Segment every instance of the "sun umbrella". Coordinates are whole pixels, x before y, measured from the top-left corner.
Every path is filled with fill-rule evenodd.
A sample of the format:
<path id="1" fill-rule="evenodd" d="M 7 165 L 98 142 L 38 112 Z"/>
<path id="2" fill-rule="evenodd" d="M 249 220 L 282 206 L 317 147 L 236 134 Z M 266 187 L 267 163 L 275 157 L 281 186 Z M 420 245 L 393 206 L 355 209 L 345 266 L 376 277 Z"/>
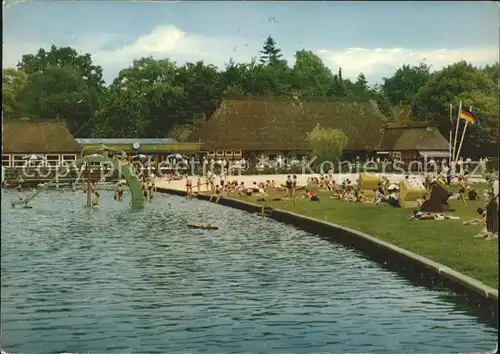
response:
<path id="1" fill-rule="evenodd" d="M 134 156 L 133 155 L 132 159 L 139 160 L 146 160 L 147 158 L 147 156 L 143 154 L 138 154 Z"/>
<path id="2" fill-rule="evenodd" d="M 31 154 L 32 155 L 27 155 L 22 158 L 24 159 L 32 161 L 39 160 L 40 160 L 43 158 L 39 155 Z"/>
<path id="3" fill-rule="evenodd" d="M 176 154 L 172 154 L 167 156 L 167 158 L 171 159 L 182 160 L 189 159 L 185 156 L 177 153 Z"/>

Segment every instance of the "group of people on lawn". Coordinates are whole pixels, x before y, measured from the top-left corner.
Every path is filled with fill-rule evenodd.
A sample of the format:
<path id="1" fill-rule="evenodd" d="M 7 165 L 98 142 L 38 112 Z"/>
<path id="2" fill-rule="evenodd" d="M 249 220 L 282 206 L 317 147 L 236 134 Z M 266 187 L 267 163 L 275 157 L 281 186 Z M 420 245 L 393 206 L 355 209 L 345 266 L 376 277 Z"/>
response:
<path id="1" fill-rule="evenodd" d="M 342 183 L 338 183 L 327 175 L 318 177 L 309 177 L 306 186 L 298 187 L 297 182 L 297 175 L 288 175 L 285 184 L 277 185 L 273 179 L 260 182 L 253 182 L 250 186 L 241 181 L 234 180 L 229 182 L 225 181 L 224 175 L 221 175 L 219 184 L 215 184 L 216 175 L 208 173 L 203 184 L 202 177 L 197 178 L 196 193 L 190 178 L 186 179 L 186 190 L 189 199 L 197 193 L 202 192 L 202 186 L 205 185 L 205 191 L 211 191 L 210 201 L 219 202 L 224 195 L 232 195 L 237 197 L 246 196 L 258 196 L 257 201 L 272 201 L 291 200 L 294 205 L 297 199 L 308 199 L 312 201 L 320 201 L 319 195 L 313 190 L 324 190 L 329 198 L 342 200 L 346 202 L 371 203 L 378 205 L 389 205 L 395 207 L 400 207 L 399 198 L 399 189 L 397 185 L 391 183 L 387 177 L 381 177 L 377 186 L 373 191 L 373 196 L 369 197 L 365 196 L 360 188 L 358 179 L 354 182 L 347 178 Z M 481 197 L 488 204 L 483 208 L 477 208 L 479 218 L 464 222 L 464 225 L 485 225 L 485 230 L 477 237 L 493 238 L 498 234 L 498 216 L 495 222 L 487 211 L 493 208 L 498 209 L 498 193 L 492 187 L 492 191 L 486 190 Z M 480 199 L 478 193 L 469 185 L 466 177 L 458 176 L 457 180 L 459 187 L 458 193 L 454 193 L 449 199 L 461 200 L 465 207 L 468 200 Z M 410 218 L 420 220 L 434 220 L 459 219 L 459 217 L 447 215 L 440 213 L 428 213 L 416 210 Z M 420 204 L 430 197 L 430 193 L 434 184 L 446 176 L 437 175 L 431 179 L 426 176 L 424 184 L 426 191 L 426 195 Z M 282 196 L 272 198 L 267 192 L 271 190 L 287 192 Z"/>

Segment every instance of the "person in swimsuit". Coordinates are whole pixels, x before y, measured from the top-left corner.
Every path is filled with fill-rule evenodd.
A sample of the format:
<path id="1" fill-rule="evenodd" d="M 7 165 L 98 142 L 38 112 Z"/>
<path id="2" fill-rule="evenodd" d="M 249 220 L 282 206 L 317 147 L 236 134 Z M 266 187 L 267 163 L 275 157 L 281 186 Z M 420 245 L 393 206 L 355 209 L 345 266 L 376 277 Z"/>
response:
<path id="1" fill-rule="evenodd" d="M 294 206 L 295 204 L 297 193 L 297 176 L 295 175 L 293 175 L 292 186 L 291 191 L 291 195 L 293 203 Z"/>
<path id="2" fill-rule="evenodd" d="M 289 198 L 291 198 L 292 186 L 292 182 L 291 177 L 292 176 L 288 175 L 285 183 L 287 194 L 286 196 Z"/>
<path id="3" fill-rule="evenodd" d="M 215 203 L 217 203 L 219 202 L 221 197 L 222 197 L 223 191 L 222 187 L 219 187 L 219 185 L 217 185 L 214 194 L 210 196 L 209 202 L 213 202 L 211 201 L 215 199 Z"/>
<path id="4" fill-rule="evenodd" d="M 150 202 L 153 198 L 154 185 L 152 184 L 151 183 L 148 187 L 149 199 Z"/>
<path id="5" fill-rule="evenodd" d="M 458 178 L 460 187 L 459 192 L 459 199 L 462 201 L 464 206 L 468 205 L 467 204 L 465 198 L 465 194 L 467 187 L 466 183 L 464 178 L 460 177 Z"/>
<path id="6" fill-rule="evenodd" d="M 115 195 L 115 199 L 121 201 L 123 197 L 123 188 L 120 182 L 117 187 L 117 189 Z"/>
<path id="7" fill-rule="evenodd" d="M 187 198 L 190 199 L 192 198 L 192 182 L 188 177 L 186 180 L 186 186 Z"/>
<path id="8" fill-rule="evenodd" d="M 92 200 L 92 207 L 95 208 L 99 207 L 99 198 L 100 196 L 98 192 L 96 191 L 94 191 L 94 196 Z"/>

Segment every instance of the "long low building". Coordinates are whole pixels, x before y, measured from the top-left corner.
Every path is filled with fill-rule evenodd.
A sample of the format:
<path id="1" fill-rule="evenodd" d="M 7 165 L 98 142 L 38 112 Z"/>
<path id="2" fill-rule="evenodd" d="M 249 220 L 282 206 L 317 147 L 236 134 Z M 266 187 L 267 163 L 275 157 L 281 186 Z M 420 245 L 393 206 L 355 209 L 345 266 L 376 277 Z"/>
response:
<path id="1" fill-rule="evenodd" d="M 168 155 L 179 153 L 188 156 L 202 155 L 205 154 L 202 143 L 195 142 L 193 143 L 182 143 L 170 138 L 100 138 L 77 138 L 76 140 L 82 148 L 88 146 L 103 144 L 116 149 L 122 150 L 130 155 L 143 154 L 151 157 L 151 161 L 158 163 L 167 160 Z"/>
<path id="2" fill-rule="evenodd" d="M 130 155 L 143 154 L 151 157 L 151 161 L 158 162 L 166 160 L 169 154 L 181 153 L 190 156 L 204 154 L 202 143 L 181 143 L 173 139 L 101 139 L 97 138 L 81 139 L 74 139 L 63 120 L 46 120 L 16 119 L 16 120 L 3 120 L 2 150 L 2 166 L 8 168 L 21 168 L 25 166 L 56 166 L 76 160 L 80 155 L 82 149 L 87 146 L 102 144 L 124 151 Z"/>
<path id="3" fill-rule="evenodd" d="M 254 161 L 260 156 L 272 160 L 280 156 L 299 160 L 310 153 L 306 135 L 318 124 L 325 128 L 339 128 L 345 133 L 349 140 L 344 152 L 344 159 L 352 159 L 357 156 L 364 157 L 377 154 L 385 154 L 407 162 L 427 158 L 448 158 L 448 142 L 436 128 L 428 127 L 424 124 L 407 124 L 391 125 L 389 120 L 380 113 L 376 104 L 368 101 L 364 102 L 317 100 L 303 100 L 288 98 L 253 98 L 240 100 L 224 100 L 210 119 L 199 123 L 183 143 L 169 138 L 156 139 L 74 138 L 62 120 L 4 120 L 3 147 L 2 165 L 6 167 L 21 167 L 28 163 L 34 165 L 40 164 L 55 165 L 75 160 L 83 147 L 100 144 L 124 151 L 130 155 L 143 154 L 151 157 L 152 161 L 158 163 L 168 159 L 169 154 L 180 153 L 189 156 L 205 156 L 216 159 L 238 160 L 243 157 L 249 161 Z M 41 159 L 27 162 L 26 157 L 34 153 Z"/>
<path id="4" fill-rule="evenodd" d="M 212 117 L 189 135 L 186 141 L 193 142 L 202 142 L 210 158 L 218 158 L 242 156 L 250 160 L 260 157 L 273 159 L 280 155 L 299 160 L 310 151 L 306 136 L 318 124 L 325 128 L 337 128 L 342 130 L 349 140 L 344 152 L 344 158 L 348 159 L 383 152 L 406 161 L 417 159 L 422 156 L 433 157 L 448 157 L 448 142 L 436 128 L 428 127 L 424 124 L 400 125 L 393 126 L 388 119 L 381 114 L 376 104 L 369 101 L 363 102 L 316 100 L 302 100 L 290 98 L 271 99 L 261 98 L 252 98 L 240 100 L 224 100 Z"/>

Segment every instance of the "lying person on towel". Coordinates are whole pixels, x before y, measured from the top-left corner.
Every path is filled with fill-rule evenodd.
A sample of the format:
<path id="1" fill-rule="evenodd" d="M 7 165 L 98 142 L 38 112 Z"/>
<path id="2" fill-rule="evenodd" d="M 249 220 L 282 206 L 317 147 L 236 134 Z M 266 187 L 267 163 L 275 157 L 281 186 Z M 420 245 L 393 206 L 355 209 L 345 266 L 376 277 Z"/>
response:
<path id="1" fill-rule="evenodd" d="M 306 197 L 310 198 L 311 201 L 320 201 L 320 200 L 316 193 L 312 191 L 308 191 L 306 188 Z"/>
<path id="2" fill-rule="evenodd" d="M 414 210 L 413 212 L 413 216 L 412 216 L 408 219 L 417 220 L 457 220 L 461 218 L 456 216 L 451 216 L 440 213 L 435 214 L 429 213 L 425 213 L 418 210 Z"/>

